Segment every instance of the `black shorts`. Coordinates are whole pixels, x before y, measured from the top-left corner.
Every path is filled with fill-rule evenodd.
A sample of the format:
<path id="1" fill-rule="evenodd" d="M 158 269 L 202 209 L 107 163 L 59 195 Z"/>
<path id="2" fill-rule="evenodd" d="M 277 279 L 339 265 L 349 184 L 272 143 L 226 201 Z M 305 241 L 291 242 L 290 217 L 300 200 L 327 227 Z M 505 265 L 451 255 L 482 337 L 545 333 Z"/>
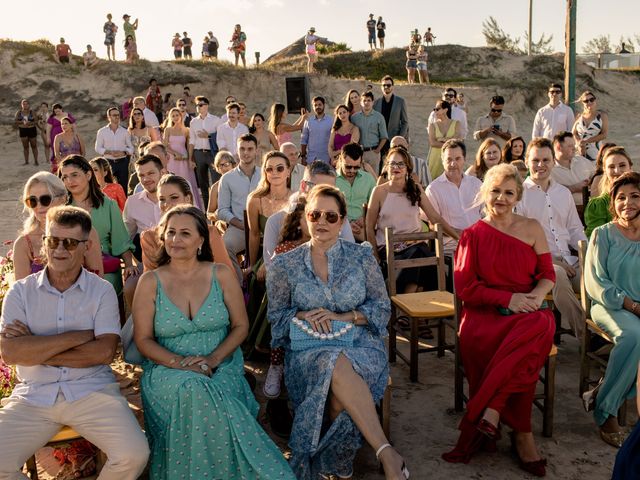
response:
<path id="1" fill-rule="evenodd" d="M 191 46 L 185 46 L 183 47 L 184 53 L 184 57 L 191 57 L 192 55 L 192 50 Z"/>
<path id="2" fill-rule="evenodd" d="M 182 58 L 182 50 L 174 50 L 174 55 L 175 59 L 179 59 Z"/>
<path id="3" fill-rule="evenodd" d="M 20 127 L 19 130 L 19 137 L 22 138 L 27 138 L 31 139 L 37 137 L 37 129 L 36 127 L 32 127 L 24 128 Z"/>
<path id="4" fill-rule="evenodd" d="M 60 63 L 66 63 L 68 64 L 70 60 L 69 61 L 69 56 L 60 56 L 59 59 Z"/>

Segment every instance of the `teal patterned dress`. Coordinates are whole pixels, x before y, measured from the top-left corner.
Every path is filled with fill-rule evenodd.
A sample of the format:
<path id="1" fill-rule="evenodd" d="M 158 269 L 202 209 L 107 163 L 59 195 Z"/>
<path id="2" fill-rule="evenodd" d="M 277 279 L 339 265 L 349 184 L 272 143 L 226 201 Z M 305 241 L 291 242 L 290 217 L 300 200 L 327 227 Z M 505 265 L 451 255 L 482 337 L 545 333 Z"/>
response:
<path id="1" fill-rule="evenodd" d="M 199 479 L 245 480 L 250 479 L 296 479 L 283 455 L 258 424 L 256 418 L 259 407 L 244 377 L 243 358 L 239 348 L 221 364 L 211 378 L 198 373 L 164 367 L 146 359 L 141 383 L 146 432 L 151 448 L 151 466 L 149 478 L 156 480 Z M 156 312 L 154 322 L 156 341 L 165 348 L 179 355 L 208 355 L 227 337 L 230 325 L 228 313 L 214 267 L 210 291 L 202 306 L 192 320 L 186 317 L 166 295 L 157 276 Z"/>

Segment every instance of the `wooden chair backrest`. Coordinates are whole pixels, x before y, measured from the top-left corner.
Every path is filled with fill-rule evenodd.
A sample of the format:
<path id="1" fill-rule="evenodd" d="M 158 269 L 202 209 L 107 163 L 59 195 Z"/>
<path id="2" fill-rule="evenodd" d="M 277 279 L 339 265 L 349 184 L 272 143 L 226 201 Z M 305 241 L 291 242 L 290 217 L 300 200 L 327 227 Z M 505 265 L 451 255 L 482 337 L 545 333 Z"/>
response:
<path id="1" fill-rule="evenodd" d="M 590 299 L 586 291 L 585 280 L 585 264 L 587 248 L 588 244 L 587 241 L 581 240 L 578 243 L 578 249 L 579 263 L 581 272 L 580 285 L 581 301 L 582 307 L 588 319 L 590 316 L 590 310 L 591 304 Z"/>
<path id="2" fill-rule="evenodd" d="M 446 290 L 445 264 L 444 260 L 443 233 L 441 224 L 435 224 L 435 231 L 401 234 L 394 234 L 392 228 L 388 227 L 385 229 L 386 247 L 386 254 L 388 274 L 388 287 L 390 296 L 396 295 L 396 280 L 400 270 L 403 269 L 427 266 L 437 266 L 438 290 L 442 291 Z M 395 260 L 394 242 L 403 242 L 405 241 L 432 241 L 435 245 L 435 256 L 420 258 Z"/>
<path id="3" fill-rule="evenodd" d="M 364 236 L 364 240 L 368 242 L 366 225 L 366 220 L 368 212 L 368 205 L 369 204 L 365 203 L 362 206 L 362 216 L 363 222 Z"/>

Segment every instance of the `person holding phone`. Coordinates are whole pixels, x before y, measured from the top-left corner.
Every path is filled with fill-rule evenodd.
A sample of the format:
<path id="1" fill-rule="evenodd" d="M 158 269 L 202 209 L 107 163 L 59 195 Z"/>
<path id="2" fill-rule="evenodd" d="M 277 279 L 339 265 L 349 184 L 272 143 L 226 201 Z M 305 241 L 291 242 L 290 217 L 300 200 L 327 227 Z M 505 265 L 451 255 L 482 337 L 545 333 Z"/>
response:
<path id="1" fill-rule="evenodd" d="M 512 116 L 503 113 L 505 102 L 504 96 L 496 95 L 491 98 L 490 103 L 490 110 L 488 114 L 480 117 L 476 120 L 476 124 L 473 136 L 477 140 L 481 142 L 488 138 L 492 138 L 497 141 L 501 149 L 510 138 L 516 135 L 516 126 L 515 121 Z"/>

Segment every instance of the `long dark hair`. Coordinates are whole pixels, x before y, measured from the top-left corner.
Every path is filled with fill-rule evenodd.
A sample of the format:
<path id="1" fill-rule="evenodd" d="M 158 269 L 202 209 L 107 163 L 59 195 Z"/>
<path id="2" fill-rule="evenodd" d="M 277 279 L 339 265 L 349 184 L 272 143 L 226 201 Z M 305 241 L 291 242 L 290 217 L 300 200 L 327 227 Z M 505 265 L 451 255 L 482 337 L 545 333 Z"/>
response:
<path id="1" fill-rule="evenodd" d="M 520 136 L 516 136 L 509 139 L 505 144 L 502 150 L 502 158 L 505 163 L 510 163 L 514 160 L 524 160 L 527 145 L 524 139 Z M 513 143 L 520 140 L 523 144 L 522 157 L 520 158 L 513 158 L 512 150 Z"/>
<path id="2" fill-rule="evenodd" d="M 274 103 L 271 108 L 269 121 L 268 125 L 268 129 L 277 136 L 277 126 L 281 123 L 283 115 L 285 111 L 285 107 L 284 104 L 278 103 Z"/>
<path id="3" fill-rule="evenodd" d="M 113 176 L 112 170 L 110 165 L 106 158 L 102 157 L 96 157 L 89 161 L 90 165 L 99 167 L 104 173 L 104 179 L 106 183 L 115 183 Z"/>
<path id="4" fill-rule="evenodd" d="M 130 113 L 129 120 L 128 130 L 132 130 L 132 129 L 136 128 L 135 123 L 133 116 L 133 115 L 136 110 L 140 112 L 142 117 L 141 127 L 139 127 L 143 129 L 146 128 L 146 124 L 144 118 L 144 113 L 142 109 L 138 108 L 133 108 Z"/>
<path id="5" fill-rule="evenodd" d="M 74 154 L 73 155 L 69 155 L 63 159 L 58 168 L 58 176 L 62 179 L 62 170 L 64 167 L 71 166 L 81 170 L 85 173 L 90 173 L 89 184 L 89 193 L 88 198 L 90 199 L 92 207 L 97 208 L 103 205 L 105 197 L 96 179 L 92 168 L 90 164 L 83 156 Z M 66 204 L 68 205 L 72 204 L 73 200 L 72 195 L 69 194 Z"/>
<path id="6" fill-rule="evenodd" d="M 357 92 L 359 96 L 360 95 L 359 91 L 355 89 L 352 89 L 347 92 L 344 103 L 347 107 L 350 114 L 353 110 L 354 106 L 351 100 L 350 99 L 351 94 L 355 92 L 356 94 Z"/>
<path id="7" fill-rule="evenodd" d="M 248 124 L 249 133 L 254 134 L 256 130 L 256 128 L 254 124 L 256 118 L 261 118 L 263 122 L 263 124 L 265 123 L 265 119 L 263 115 L 260 113 L 255 113 L 251 118 Z"/>
<path id="8" fill-rule="evenodd" d="M 284 219 L 280 234 L 280 243 L 286 241 L 294 241 L 302 239 L 302 232 L 301 223 L 304 213 L 306 205 L 306 196 L 300 195 L 297 200 L 293 211 L 289 211 Z"/>
<path id="9" fill-rule="evenodd" d="M 334 122 L 332 128 L 332 130 L 336 131 L 340 129 L 342 126 L 342 122 L 338 116 L 338 112 L 340 108 L 346 109 L 348 114 L 351 111 L 347 105 L 343 105 L 341 104 L 336 107 L 334 111 L 335 116 L 334 117 Z"/>
<path id="10" fill-rule="evenodd" d="M 417 204 L 420 200 L 422 192 L 420 188 L 412 178 L 413 164 L 410 153 L 403 147 L 401 146 L 397 146 L 389 149 L 386 157 L 386 161 L 389 162 L 392 155 L 397 153 L 402 156 L 407 170 L 407 176 L 404 191 L 412 206 Z"/>
<path id="11" fill-rule="evenodd" d="M 209 234 L 206 216 L 199 208 L 193 206 L 183 205 L 179 205 L 174 207 L 164 214 L 157 228 L 161 247 L 156 260 L 158 267 L 169 263 L 171 258 L 166 251 L 165 246 L 165 236 L 168 223 L 171 218 L 175 215 L 188 215 L 194 219 L 198 233 L 204 240 L 200 251 L 197 255 L 197 260 L 203 262 L 213 262 L 213 255 L 209 240 Z"/>

